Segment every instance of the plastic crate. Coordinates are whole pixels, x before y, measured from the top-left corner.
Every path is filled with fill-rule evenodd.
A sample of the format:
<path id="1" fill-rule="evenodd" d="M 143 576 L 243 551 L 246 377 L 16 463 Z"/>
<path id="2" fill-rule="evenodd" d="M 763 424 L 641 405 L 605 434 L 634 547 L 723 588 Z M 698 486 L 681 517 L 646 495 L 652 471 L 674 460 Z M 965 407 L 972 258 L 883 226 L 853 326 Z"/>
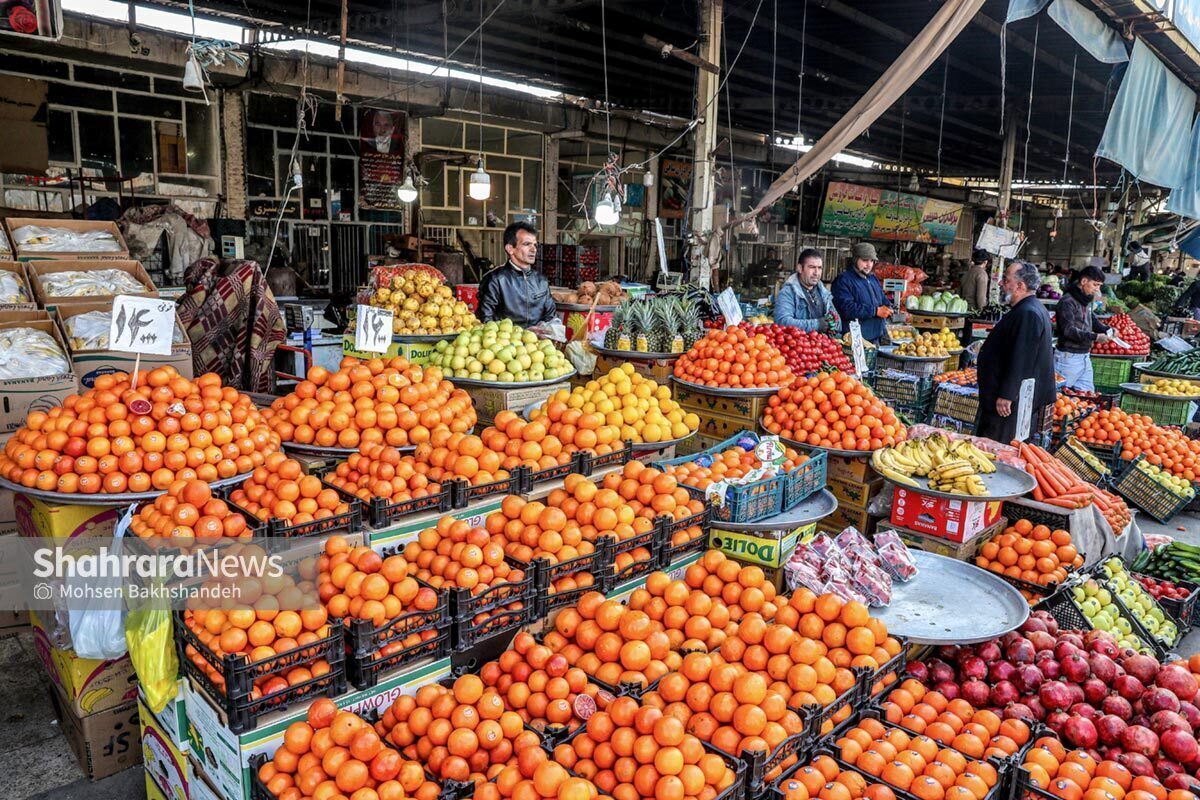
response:
<path id="1" fill-rule="evenodd" d="M 875 698 L 886 695 L 889 691 L 897 686 L 903 681 L 908 661 L 908 653 L 911 642 L 905 637 L 898 635 L 894 635 L 901 646 L 901 651 L 875 670 L 864 675 L 860 688 L 859 706 L 872 702 Z M 894 679 L 889 681 L 888 675 L 894 675 Z"/>
<path id="2" fill-rule="evenodd" d="M 585 451 L 580 451 L 579 473 L 589 477 L 600 469 L 618 465 L 623 466 L 633 459 L 633 445 L 632 441 L 626 441 L 621 449 L 610 453 L 601 455 Z"/>
<path id="3" fill-rule="evenodd" d="M 600 537 L 595 543 L 595 550 L 591 553 L 553 564 L 541 558 L 536 559 L 524 569 L 537 569 L 538 583 L 536 592 L 539 605 L 538 617 L 543 617 L 555 610 L 572 605 L 584 594 L 591 591 L 606 592 L 611 589 L 613 566 L 610 537 Z M 564 590 L 554 591 L 553 584 L 558 580 L 585 572 L 592 576 L 593 584 Z"/>
<path id="4" fill-rule="evenodd" d="M 478 595 L 465 588 L 450 589 L 450 609 L 454 624 L 454 647 L 458 650 L 469 648 L 483 640 L 532 623 L 538 616 L 538 563 L 528 566 L 506 556 L 510 565 L 526 571 L 521 580 L 493 584 Z M 509 608 L 516 603 L 522 603 L 521 608 Z"/>
<path id="5" fill-rule="evenodd" d="M 880 353 L 877 359 L 876 374 L 890 369 L 908 373 L 920 377 L 931 377 L 945 371 L 945 361 L 910 361 L 892 357 L 885 353 Z"/>
<path id="6" fill-rule="evenodd" d="M 1053 530 L 1069 530 L 1070 513 L 1066 511 L 1062 513 L 1044 510 L 1006 500 L 1002 510 L 1002 515 L 1012 523 L 1024 518 L 1034 525 L 1044 525 Z"/>
<path id="7" fill-rule="evenodd" d="M 1180 629 L 1181 633 L 1195 627 L 1197 602 L 1200 598 L 1200 585 L 1187 581 L 1170 581 L 1176 585 L 1189 590 L 1189 595 L 1182 599 L 1169 598 L 1165 597 L 1155 599 L 1159 604 L 1175 621 Z M 1159 580 L 1153 576 L 1136 573 L 1131 573 L 1136 577 L 1147 577 Z"/>
<path id="8" fill-rule="evenodd" d="M 229 654 L 219 657 L 188 628 L 184 620 L 184 612 L 177 610 L 174 614 L 174 638 L 182 673 L 205 694 L 222 713 L 230 730 L 238 734 L 253 730 L 262 716 L 320 696 L 334 697 L 347 692 L 347 678 L 344 628 L 340 620 L 330 620 L 328 636 L 268 658 L 252 662 L 243 654 Z M 283 676 L 287 670 L 313 662 L 323 658 L 330 665 L 327 673 L 290 686 L 286 689 L 259 697 L 252 696 L 255 680 L 269 676 Z M 223 681 L 218 685 L 188 655 L 189 648 L 215 669 Z"/>
<path id="9" fill-rule="evenodd" d="M 1136 357 L 1120 356 L 1107 356 L 1091 355 L 1094 385 L 1099 392 L 1114 394 L 1120 392 L 1120 385 L 1131 380 L 1133 361 L 1142 360 L 1143 356 Z"/>
<path id="10" fill-rule="evenodd" d="M 1158 521 L 1164 523 L 1171 519 L 1192 501 L 1195 497 L 1179 497 L 1138 468 L 1138 464 L 1143 460 L 1144 456 L 1137 456 L 1113 481 L 1113 490 L 1126 500 L 1133 504 Z"/>
<path id="11" fill-rule="evenodd" d="M 664 516 L 664 523 L 667 529 L 664 539 L 664 569 L 668 568 L 677 561 L 690 554 L 704 551 L 708 549 L 708 533 L 711 528 L 711 508 L 707 505 L 702 512 L 677 520 Z M 674 537 L 678 533 L 697 526 L 702 530 L 699 536 L 679 544 L 673 544 Z"/>
<path id="12" fill-rule="evenodd" d="M 747 751 L 742 753 L 741 758 L 746 764 L 746 800 L 768 800 L 773 797 L 783 797 L 774 792 L 775 783 L 788 778 L 813 758 L 812 750 L 816 740 L 809 730 L 805 729 L 784 739 L 772 752 L 756 751 Z"/>
<path id="13" fill-rule="evenodd" d="M 344 490 L 322 481 L 323 488 L 334 490 L 348 506 L 348 510 L 341 513 L 299 524 L 289 524 L 284 520 L 273 518 L 265 519 L 263 535 L 269 538 L 298 538 L 317 535 L 349 534 L 361 531 L 364 523 L 363 505 L 360 499 Z M 254 516 L 231 500 L 230 495 L 240 486 L 232 485 L 221 488 L 217 494 L 235 510 L 250 518 Z"/>
<path id="14" fill-rule="evenodd" d="M 1162 397 L 1152 398 L 1126 393 L 1121 396 L 1120 409 L 1132 414 L 1140 414 L 1150 417 L 1156 424 L 1180 426 L 1186 425 L 1192 419 L 1192 407 L 1197 398 L 1184 398 Z"/>
<path id="15" fill-rule="evenodd" d="M 1111 475 L 1111 466 L 1100 461 L 1100 469 L 1086 461 L 1084 454 L 1090 454 L 1090 450 L 1072 435 L 1067 435 L 1053 454 L 1053 455 L 1070 469 L 1085 482 L 1094 484 L 1102 478 Z"/>
<path id="16" fill-rule="evenodd" d="M 249 762 L 250 776 L 250 800 L 277 800 L 276 796 L 268 790 L 259 777 L 259 771 L 264 764 L 271 759 L 264 753 L 252 755 Z M 474 795 L 475 785 L 469 782 L 447 781 L 441 784 L 441 790 L 435 800 L 466 800 Z M 359 715 L 373 724 L 377 719 L 375 714 L 366 713 Z M 426 771 L 426 778 L 435 783 L 440 782 Z M 383 746 L 395 748 L 389 743 L 385 742 Z"/>
<path id="17" fill-rule="evenodd" d="M 419 498 L 414 498 L 406 501 L 388 502 L 385 498 L 373 497 L 367 505 L 367 515 L 370 526 L 377 529 L 386 528 L 398 523 L 404 518 L 418 513 L 431 512 L 445 513 L 454 508 L 454 490 L 459 481 L 450 481 L 443 485 L 442 491 Z"/>
<path id="18" fill-rule="evenodd" d="M 1076 604 L 1071 595 L 1071 591 L 1067 589 L 1054 594 L 1037 604 L 1034 608 L 1047 611 L 1056 620 L 1061 630 L 1089 631 L 1094 628 Z"/>
<path id="19" fill-rule="evenodd" d="M 612 582 L 608 585 L 612 588 L 632 579 L 645 576 L 665 566 L 665 546 L 669 541 L 666 532 L 666 526 L 657 520 L 649 530 L 623 540 L 617 540 L 613 535 L 604 535 L 609 541 L 608 549 L 612 559 Z M 636 549 L 647 549 L 650 557 L 634 561 L 621 568 L 617 563 L 620 556 L 631 555 Z"/>
<path id="20" fill-rule="evenodd" d="M 934 393 L 934 383 L 929 374 L 915 374 L 908 370 L 884 369 L 876 372 L 874 390 L 876 395 L 890 404 L 914 407 L 928 404 Z"/>
<path id="21" fill-rule="evenodd" d="M 1177 628 L 1177 638 L 1172 642 L 1167 642 L 1152 634 L 1133 613 L 1118 594 L 1114 586 L 1106 579 L 1101 576 L 1097 570 L 1092 577 L 1105 589 L 1111 594 L 1114 603 L 1129 622 L 1134 633 L 1151 648 L 1156 658 L 1163 660 L 1167 655 L 1170 649 L 1175 646 L 1182 637 L 1182 632 Z"/>
<path id="22" fill-rule="evenodd" d="M 1121 460 L 1119 455 L 1122 453 L 1120 440 L 1114 444 L 1102 443 L 1095 443 L 1082 440 L 1077 440 L 1111 470 L 1118 471 Z"/>
<path id="23" fill-rule="evenodd" d="M 374 687 L 383 675 L 424 658 L 439 658 L 450 654 L 451 646 L 452 624 L 448 593 L 440 592 L 434 609 L 407 613 L 378 627 L 373 626 L 369 620 L 357 619 L 349 621 L 346 633 L 349 656 L 349 680 L 357 689 L 368 689 Z M 433 636 L 384 655 L 380 654 L 382 649 L 408 636 L 433 633 Z"/>
<path id="24" fill-rule="evenodd" d="M 525 482 L 523 486 L 523 492 L 530 492 L 536 484 L 551 481 L 560 481 L 572 473 L 589 474 L 591 472 L 585 472 L 584 451 L 576 451 L 566 463 L 544 468 L 537 471 L 525 466 Z"/>
<path id="25" fill-rule="evenodd" d="M 943 383 L 937 387 L 932 408 L 932 413 L 951 418 L 959 421 L 973 424 L 978 416 L 979 401 L 978 393 L 968 394 L 953 390 Z"/>
<path id="26" fill-rule="evenodd" d="M 528 477 L 529 468 L 524 466 L 518 466 L 510 471 L 509 477 L 490 482 L 485 484 L 473 485 L 465 481 L 455 481 L 450 484 L 452 493 L 451 508 L 457 509 L 466 507 L 477 500 L 495 495 L 522 494 L 528 491 L 531 483 Z"/>
<path id="27" fill-rule="evenodd" d="M 967 422 L 943 415 L 935 413 L 931 413 L 928 420 L 928 424 L 932 426 L 957 431 L 957 432 L 971 434 L 974 430 L 974 421 Z"/>

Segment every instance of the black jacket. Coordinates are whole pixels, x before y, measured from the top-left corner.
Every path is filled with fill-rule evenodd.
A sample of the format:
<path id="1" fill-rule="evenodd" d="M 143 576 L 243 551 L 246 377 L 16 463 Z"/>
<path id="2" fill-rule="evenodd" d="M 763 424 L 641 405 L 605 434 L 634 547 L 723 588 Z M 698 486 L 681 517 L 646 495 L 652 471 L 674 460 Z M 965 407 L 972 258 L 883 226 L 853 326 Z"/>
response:
<path id="1" fill-rule="evenodd" d="M 1083 295 L 1077 284 L 1073 284 L 1063 296 L 1056 307 L 1055 332 L 1058 338 L 1057 349 L 1062 352 L 1076 354 L 1089 353 L 1098 335 L 1107 332 L 1107 327 L 1095 317 L 1090 308 L 1090 300 Z"/>
<path id="2" fill-rule="evenodd" d="M 554 318 L 557 312 L 555 301 L 551 295 L 548 281 L 541 273 L 531 269 L 519 270 L 509 262 L 485 274 L 480 286 L 479 318 L 484 322 L 502 319 L 510 319 L 516 324 L 526 328 Z"/>
<path id="3" fill-rule="evenodd" d="M 997 398 L 1012 401 L 1015 410 L 1022 381 L 1029 378 L 1036 379 L 1032 408 L 1036 410 L 1055 401 L 1056 391 L 1050 319 L 1046 309 L 1033 295 L 1022 300 L 1002 317 L 984 341 L 978 357 L 977 374 L 981 409 L 994 409 Z"/>

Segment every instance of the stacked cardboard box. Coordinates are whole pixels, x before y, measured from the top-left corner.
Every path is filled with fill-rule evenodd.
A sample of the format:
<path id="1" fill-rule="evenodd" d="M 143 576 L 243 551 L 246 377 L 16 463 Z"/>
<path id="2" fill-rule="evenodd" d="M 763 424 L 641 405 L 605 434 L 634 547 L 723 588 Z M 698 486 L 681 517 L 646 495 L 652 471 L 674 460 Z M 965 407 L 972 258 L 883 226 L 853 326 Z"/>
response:
<path id="1" fill-rule="evenodd" d="M 828 460 L 827 487 L 838 500 L 838 507 L 836 511 L 818 523 L 818 529 L 830 533 L 838 533 L 848 527 L 855 527 L 866 536 L 872 534 L 878 519 L 867 511 L 874 497 L 883 489 L 884 480 L 874 471 L 866 457 L 852 458 L 831 455 Z"/>

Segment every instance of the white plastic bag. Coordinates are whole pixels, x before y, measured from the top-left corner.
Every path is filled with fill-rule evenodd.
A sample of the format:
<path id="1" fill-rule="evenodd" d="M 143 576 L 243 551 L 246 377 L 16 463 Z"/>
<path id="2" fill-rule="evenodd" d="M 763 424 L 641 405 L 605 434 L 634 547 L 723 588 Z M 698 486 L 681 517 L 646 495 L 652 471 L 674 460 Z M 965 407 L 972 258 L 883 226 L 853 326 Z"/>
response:
<path id="1" fill-rule="evenodd" d="M 123 294 L 140 294 L 146 292 L 147 288 L 131 274 L 118 269 L 101 269 L 89 271 L 68 271 L 44 274 L 39 277 L 43 293 L 49 297 L 76 297 L 103 296 Z"/>
<path id="2" fill-rule="evenodd" d="M 0 380 L 53 376 L 71 372 L 71 367 L 66 355 L 58 343 L 49 333 L 33 328 L 20 327 L 0 330 Z"/>
<path id="3" fill-rule="evenodd" d="M 27 291 L 16 273 L 5 271 L 0 271 L 0 303 L 25 303 L 30 301 Z"/>
<path id="4" fill-rule="evenodd" d="M 68 611 L 68 623 L 74 650 L 79 657 L 106 660 L 119 658 L 127 652 L 125 625 L 126 610 L 123 603 L 117 600 L 88 600 L 85 592 L 116 597 L 124 581 L 121 574 L 85 577 L 67 575 L 64 579 L 72 597 L 82 596 L 85 600 L 76 600 Z M 110 552 L 119 559 L 123 550 L 123 538 L 132 518 L 134 506 L 130 505 L 115 527 Z"/>
<path id="5" fill-rule="evenodd" d="M 73 351 L 86 351 L 107 350 L 109 346 L 109 335 L 111 327 L 111 311 L 92 311 L 65 318 L 63 324 L 68 336 L 67 343 Z M 177 323 L 173 333 L 173 344 L 184 343 L 184 333 Z"/>
<path id="6" fill-rule="evenodd" d="M 574 339 L 566 345 L 564 351 L 568 360 L 580 375 L 593 375 L 595 371 L 597 356 L 584 342 L 578 339 Z"/>
<path id="7" fill-rule="evenodd" d="M 16 247 L 20 250 L 44 252 L 119 252 L 123 248 L 109 230 L 99 229 L 80 231 L 49 225 L 28 225 L 13 230 L 13 237 Z"/>

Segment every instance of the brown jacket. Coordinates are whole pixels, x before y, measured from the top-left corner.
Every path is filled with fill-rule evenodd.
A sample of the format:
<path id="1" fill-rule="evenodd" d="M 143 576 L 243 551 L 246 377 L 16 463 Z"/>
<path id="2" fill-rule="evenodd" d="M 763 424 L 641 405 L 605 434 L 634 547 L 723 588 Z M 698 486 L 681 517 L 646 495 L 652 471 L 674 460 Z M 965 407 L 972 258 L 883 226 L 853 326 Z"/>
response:
<path id="1" fill-rule="evenodd" d="M 968 268 L 961 282 L 960 295 L 968 303 L 969 307 L 975 310 L 979 310 L 985 307 L 988 301 L 989 277 L 985 267 L 972 264 Z"/>

